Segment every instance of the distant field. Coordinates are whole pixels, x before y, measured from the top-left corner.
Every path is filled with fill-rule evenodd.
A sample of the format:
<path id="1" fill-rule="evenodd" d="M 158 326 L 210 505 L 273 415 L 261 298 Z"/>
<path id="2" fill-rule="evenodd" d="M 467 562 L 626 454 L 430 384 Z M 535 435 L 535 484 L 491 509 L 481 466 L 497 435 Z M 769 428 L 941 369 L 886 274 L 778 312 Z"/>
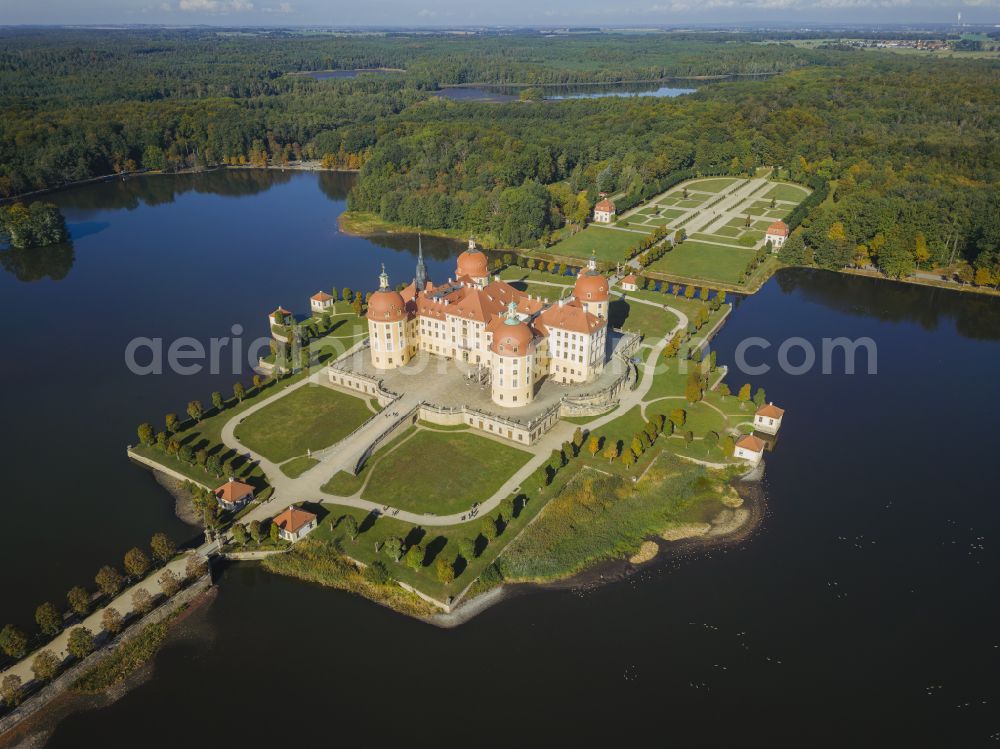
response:
<path id="1" fill-rule="evenodd" d="M 754 251 L 750 249 L 724 247 L 688 240 L 664 255 L 650 266 L 648 270 L 689 278 L 734 284 L 738 284 L 747 265 Z"/>
<path id="2" fill-rule="evenodd" d="M 594 253 L 599 260 L 613 262 L 624 260 L 627 250 L 645 239 L 645 235 L 634 232 L 606 228 L 590 225 L 582 231 L 548 248 L 547 252 L 574 257 L 588 258 Z"/>
<path id="3" fill-rule="evenodd" d="M 713 178 L 690 181 L 681 186 L 681 193 L 686 186 L 689 191 L 697 191 L 717 194 L 725 190 L 741 180 L 737 178 Z"/>
<path id="4" fill-rule="evenodd" d="M 778 184 L 765 193 L 764 198 L 769 200 L 773 198 L 777 200 L 783 200 L 797 203 L 802 201 L 810 193 L 807 189 L 793 185 L 787 184 Z"/>

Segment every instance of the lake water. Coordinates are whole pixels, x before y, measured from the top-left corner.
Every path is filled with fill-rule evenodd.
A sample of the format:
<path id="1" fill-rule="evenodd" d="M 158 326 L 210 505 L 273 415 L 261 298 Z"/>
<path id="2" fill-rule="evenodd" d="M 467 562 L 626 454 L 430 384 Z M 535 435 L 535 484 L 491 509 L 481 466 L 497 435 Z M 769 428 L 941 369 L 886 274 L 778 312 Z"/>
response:
<path id="1" fill-rule="evenodd" d="M 695 92 L 694 88 L 666 86 L 660 83 L 613 83 L 611 84 L 587 84 L 567 86 L 539 86 L 544 93 L 546 100 L 584 99 L 613 97 L 622 98 L 635 97 L 672 97 Z M 484 86 L 480 87 L 457 87 L 445 88 L 438 92 L 439 96 L 458 101 L 472 101 L 505 103 L 519 100 L 519 94 L 523 87 L 496 86 Z"/>
<path id="2" fill-rule="evenodd" d="M 1000 510 L 990 466 L 996 449 L 994 392 L 1000 370 L 1000 305 L 997 300 L 814 271 L 784 271 L 739 305 L 715 341 L 720 363 L 733 363 L 736 346 L 748 336 L 766 336 L 775 346 L 750 358 L 774 365 L 776 345 L 789 337 L 870 336 L 878 345 L 878 375 L 731 375 L 731 385 L 750 380 L 788 410 L 778 447 L 767 462 L 768 516 L 758 533 L 741 545 L 675 556 L 623 582 L 589 590 L 546 591 L 515 597 L 455 630 L 443 631 L 399 616 L 354 596 L 268 575 L 252 565 L 231 565 L 222 574 L 217 601 L 197 613 L 157 658 L 153 677 L 110 708 L 73 715 L 57 728 L 50 746 L 167 747 L 191 744 L 347 741 L 383 745 L 438 731 L 486 744 L 668 741 L 682 746 L 787 745 L 979 746 L 997 741 L 998 596 Z M 335 227 L 350 177 L 326 174 L 240 171 L 193 176 L 151 177 L 79 188 L 56 195 L 76 238 L 72 255 L 4 262 L 26 278 L 50 273 L 62 280 L 21 281 L 10 271 L 0 275 L 0 310 L 9 324 L 0 401 L 8 426 L 3 455 L 8 532 L 0 550 L 5 594 L 1 619 L 28 625 L 37 602 L 57 598 L 157 530 L 190 535 L 171 515 L 171 499 L 122 453 L 139 423 L 231 385 L 232 375 L 134 377 L 125 368 L 121 351 L 132 336 L 223 335 L 237 322 L 255 336 L 266 332 L 265 313 L 280 303 L 298 311 L 319 287 L 372 286 L 382 261 L 395 282 L 413 274 L 412 241 L 402 236 L 388 246 L 340 234 Z M 449 275 L 456 245 L 424 242 L 432 277 Z"/>

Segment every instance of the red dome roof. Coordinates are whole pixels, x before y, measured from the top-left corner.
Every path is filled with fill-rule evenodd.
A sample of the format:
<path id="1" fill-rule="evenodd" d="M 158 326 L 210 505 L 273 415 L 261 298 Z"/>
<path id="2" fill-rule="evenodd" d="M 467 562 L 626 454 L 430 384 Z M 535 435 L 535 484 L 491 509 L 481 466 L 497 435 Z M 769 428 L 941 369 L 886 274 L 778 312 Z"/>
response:
<path id="1" fill-rule="evenodd" d="M 479 250 L 467 250 L 458 255 L 456 270 L 456 277 L 469 276 L 473 278 L 481 278 L 489 276 L 487 256 Z"/>
<path id="2" fill-rule="evenodd" d="M 584 271 L 578 278 L 574 287 L 574 297 L 582 302 L 589 301 L 595 301 L 599 302 L 608 300 L 609 296 L 608 282 L 605 276 L 595 272 Z"/>
<path id="3" fill-rule="evenodd" d="M 491 349 L 495 353 L 504 356 L 527 356 L 534 337 L 529 327 L 525 323 L 510 324 L 504 323 L 498 327 L 494 334 Z"/>
<path id="4" fill-rule="evenodd" d="M 380 290 L 373 293 L 369 301 L 366 315 L 368 319 L 378 322 L 396 322 L 406 318 L 405 304 L 403 298 L 398 292 L 390 290 Z"/>

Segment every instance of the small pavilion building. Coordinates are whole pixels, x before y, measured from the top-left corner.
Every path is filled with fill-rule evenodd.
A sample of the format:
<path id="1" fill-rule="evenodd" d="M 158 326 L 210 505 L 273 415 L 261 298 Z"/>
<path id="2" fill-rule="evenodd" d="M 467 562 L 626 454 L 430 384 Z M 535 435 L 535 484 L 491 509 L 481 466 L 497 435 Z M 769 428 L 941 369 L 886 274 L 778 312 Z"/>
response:
<path id="1" fill-rule="evenodd" d="M 225 510 L 230 511 L 234 511 L 243 507 L 253 500 L 254 496 L 254 491 L 253 487 L 245 483 L 238 481 L 234 478 L 230 477 L 229 481 L 213 491 L 220 506 Z"/>
<path id="2" fill-rule="evenodd" d="M 761 461 L 765 447 L 764 441 L 753 435 L 745 435 L 736 442 L 734 454 L 735 457 L 746 461 L 756 466 Z"/>
<path id="3" fill-rule="evenodd" d="M 291 506 L 275 517 L 272 522 L 279 527 L 278 534 L 281 539 L 294 543 L 304 537 L 317 526 L 317 515 L 295 506 Z"/>
<path id="4" fill-rule="evenodd" d="M 765 235 L 765 243 L 770 242 L 773 251 L 780 249 L 786 241 L 789 234 L 789 226 L 783 221 L 779 220 L 771 224 L 767 229 Z"/>
<path id="5" fill-rule="evenodd" d="M 753 424 L 755 430 L 772 435 L 776 434 L 780 428 L 784 412 L 784 410 L 776 406 L 772 402 L 762 406 L 756 411 Z"/>
<path id="6" fill-rule="evenodd" d="M 594 222 L 606 224 L 613 222 L 616 214 L 616 209 L 615 205 L 611 200 L 604 198 L 595 205 L 593 217 Z"/>
<path id="7" fill-rule="evenodd" d="M 310 298 L 310 303 L 311 311 L 315 314 L 320 314 L 333 309 L 334 305 L 333 297 L 325 292 L 320 291 Z"/>

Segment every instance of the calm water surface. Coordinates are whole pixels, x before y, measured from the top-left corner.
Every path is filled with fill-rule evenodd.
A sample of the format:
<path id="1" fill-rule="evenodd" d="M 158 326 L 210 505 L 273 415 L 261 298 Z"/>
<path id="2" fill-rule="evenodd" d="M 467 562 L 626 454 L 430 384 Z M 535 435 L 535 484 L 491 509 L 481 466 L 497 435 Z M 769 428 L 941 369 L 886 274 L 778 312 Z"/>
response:
<path id="1" fill-rule="evenodd" d="M 231 565 L 222 576 L 218 599 L 157 657 L 155 676 L 109 709 L 77 714 L 58 726 L 50 745 L 75 748 L 99 738 L 103 746 L 217 744 L 267 745 L 293 734 L 303 742 L 425 743 L 433 730 L 487 744 L 667 741 L 678 745 L 979 746 L 997 742 L 999 510 L 992 467 L 997 410 L 992 397 L 1000 372 L 1000 306 L 993 300 L 818 272 L 789 271 L 740 304 L 716 340 L 720 363 L 732 363 L 736 344 L 751 334 L 771 339 L 871 336 L 878 344 L 878 376 L 731 375 L 732 386 L 750 379 L 788 410 L 781 438 L 767 465 L 768 518 L 754 538 L 736 547 L 679 556 L 623 582 L 590 591 L 540 592 L 509 600 L 455 631 L 440 631 L 348 595 L 271 576 L 250 565 Z M 11 437 L 3 452 L 7 517 L 17 524 L 0 548 L 6 574 L 3 619 L 28 622 L 36 602 L 55 597 L 158 529 L 184 534 L 163 491 L 121 453 L 138 423 L 231 384 L 232 377 L 133 377 L 123 366 L 122 349 L 131 336 L 222 335 L 237 321 L 255 335 L 265 332 L 264 312 L 280 303 L 298 310 L 318 287 L 370 285 L 382 261 L 394 279 L 411 275 L 413 257 L 404 238 L 397 249 L 342 235 L 335 229 L 347 182 L 331 175 L 244 172 L 112 183 L 57 195 L 76 235 L 72 261 L 6 263 L 27 279 L 48 270 L 63 280 L 21 281 L 11 271 L 0 276 L 0 311 L 18 326 L 8 334 L 0 394 Z M 434 246 L 430 274 L 448 275 L 453 245 Z M 774 365 L 773 347 L 753 359 Z"/>
<path id="2" fill-rule="evenodd" d="M 638 83 L 615 83 L 611 84 L 584 84 L 568 86 L 537 86 L 543 91 L 545 100 L 559 100 L 589 98 L 626 97 L 673 97 L 695 92 L 694 88 L 667 86 L 657 83 L 648 84 Z M 454 87 L 442 89 L 437 95 L 453 100 L 504 103 L 519 100 L 519 94 L 523 87 L 498 86 L 484 86 L 480 87 Z"/>

